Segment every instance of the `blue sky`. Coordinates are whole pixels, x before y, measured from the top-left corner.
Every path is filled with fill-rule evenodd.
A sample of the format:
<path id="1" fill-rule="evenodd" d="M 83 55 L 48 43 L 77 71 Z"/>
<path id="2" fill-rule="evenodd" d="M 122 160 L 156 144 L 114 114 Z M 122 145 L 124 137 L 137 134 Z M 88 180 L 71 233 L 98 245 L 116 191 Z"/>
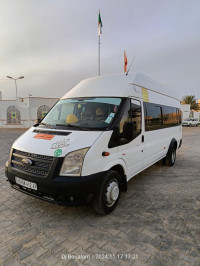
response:
<path id="1" fill-rule="evenodd" d="M 61 97 L 68 90 L 82 79 L 97 75 L 98 71 L 98 48 L 97 25 L 98 12 L 100 8 L 103 26 L 101 38 L 101 75 L 123 73 L 123 51 L 126 50 L 129 66 L 134 56 L 135 60 L 130 72 L 141 72 L 174 89 L 180 98 L 185 95 L 193 94 L 200 100 L 200 1 L 196 0 L 113 0 L 72 0 L 0 0 L 0 37 L 1 41 L 0 50 L 0 88 L 4 99 L 15 98 L 15 88 L 13 80 L 6 79 L 7 75 L 17 78 L 23 75 L 24 79 L 18 81 L 18 96 L 25 97 L 29 95 L 45 97 Z"/>

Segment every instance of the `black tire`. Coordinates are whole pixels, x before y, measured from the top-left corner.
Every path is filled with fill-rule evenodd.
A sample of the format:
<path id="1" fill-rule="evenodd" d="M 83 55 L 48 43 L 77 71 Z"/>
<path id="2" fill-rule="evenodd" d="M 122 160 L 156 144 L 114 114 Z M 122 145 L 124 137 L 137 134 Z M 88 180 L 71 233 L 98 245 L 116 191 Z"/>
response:
<path id="1" fill-rule="evenodd" d="M 165 164 L 168 166 L 173 166 L 175 164 L 176 156 L 176 147 L 174 144 L 172 147 L 171 145 L 166 156 L 165 160 Z"/>
<path id="2" fill-rule="evenodd" d="M 120 197 L 121 187 L 120 189 L 121 177 L 118 172 L 111 170 L 106 174 L 106 175 L 95 197 L 93 204 L 95 210 L 100 214 L 108 214 L 112 212 L 117 205 Z"/>
<path id="3" fill-rule="evenodd" d="M 191 127 L 192 125 L 190 122 L 189 126 Z"/>

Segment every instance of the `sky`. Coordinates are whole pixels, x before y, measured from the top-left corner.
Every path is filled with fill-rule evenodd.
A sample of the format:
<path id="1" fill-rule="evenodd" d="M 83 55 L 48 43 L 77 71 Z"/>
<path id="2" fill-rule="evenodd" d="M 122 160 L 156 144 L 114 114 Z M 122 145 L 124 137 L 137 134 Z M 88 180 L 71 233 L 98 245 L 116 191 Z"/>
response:
<path id="1" fill-rule="evenodd" d="M 186 95 L 195 95 L 198 100 L 200 97 L 200 0 L 100 0 L 0 0 L 0 91 L 2 91 L 3 99 L 15 99 L 15 81 L 5 77 L 9 76 L 16 78 L 24 75 L 24 79 L 17 80 L 18 92 L 18 97 L 26 97 L 30 94 L 36 97 L 61 97 L 82 79 L 98 75 L 98 37 L 97 33 L 98 23 L 98 13 L 100 9 L 103 27 L 101 38 L 101 75 L 118 74 L 123 74 L 123 54 L 126 49 L 129 67 L 135 55 L 135 59 L 129 73 L 140 72 L 170 87 L 180 99 Z"/>

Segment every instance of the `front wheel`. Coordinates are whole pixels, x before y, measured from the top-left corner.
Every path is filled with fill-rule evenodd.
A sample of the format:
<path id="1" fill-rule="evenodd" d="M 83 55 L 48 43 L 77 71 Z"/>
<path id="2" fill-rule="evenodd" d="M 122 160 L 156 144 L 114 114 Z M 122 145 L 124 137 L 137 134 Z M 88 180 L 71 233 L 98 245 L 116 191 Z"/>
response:
<path id="1" fill-rule="evenodd" d="M 165 164 L 168 166 L 173 166 L 175 162 L 176 158 L 176 148 L 177 147 L 173 146 L 171 147 L 170 147 L 166 157 L 165 160 Z"/>
<path id="2" fill-rule="evenodd" d="M 119 200 L 120 194 L 120 187 L 121 177 L 118 172 L 114 171 L 110 170 L 112 171 L 108 171 L 95 197 L 93 204 L 94 208 L 98 213 L 103 214 L 108 214 L 113 211 L 115 207 L 116 207 Z"/>

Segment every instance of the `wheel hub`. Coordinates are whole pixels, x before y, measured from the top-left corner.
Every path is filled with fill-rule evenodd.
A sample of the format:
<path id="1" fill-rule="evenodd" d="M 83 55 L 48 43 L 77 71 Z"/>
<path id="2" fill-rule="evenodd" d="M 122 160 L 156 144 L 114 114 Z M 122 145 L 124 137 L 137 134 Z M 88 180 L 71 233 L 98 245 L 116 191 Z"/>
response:
<path id="1" fill-rule="evenodd" d="M 175 150 L 173 150 L 172 153 L 172 162 L 174 163 L 175 162 L 176 154 Z"/>
<path id="2" fill-rule="evenodd" d="M 106 198 L 107 206 L 112 206 L 114 204 L 117 199 L 119 195 L 119 189 L 118 182 L 116 180 L 112 180 L 108 185 L 106 194 Z"/>

